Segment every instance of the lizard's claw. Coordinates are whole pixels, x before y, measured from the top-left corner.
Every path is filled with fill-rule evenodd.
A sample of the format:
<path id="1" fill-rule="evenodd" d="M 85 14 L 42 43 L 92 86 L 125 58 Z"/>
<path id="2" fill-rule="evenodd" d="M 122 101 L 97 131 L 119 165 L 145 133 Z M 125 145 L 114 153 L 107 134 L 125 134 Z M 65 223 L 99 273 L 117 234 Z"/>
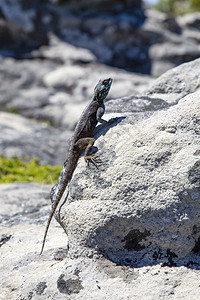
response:
<path id="1" fill-rule="evenodd" d="M 98 155 L 92 154 L 94 155 L 85 156 L 85 160 L 88 166 L 90 162 L 94 164 L 96 167 L 97 169 L 98 167 L 98 165 L 97 164 L 102 162 L 102 161 Z"/>

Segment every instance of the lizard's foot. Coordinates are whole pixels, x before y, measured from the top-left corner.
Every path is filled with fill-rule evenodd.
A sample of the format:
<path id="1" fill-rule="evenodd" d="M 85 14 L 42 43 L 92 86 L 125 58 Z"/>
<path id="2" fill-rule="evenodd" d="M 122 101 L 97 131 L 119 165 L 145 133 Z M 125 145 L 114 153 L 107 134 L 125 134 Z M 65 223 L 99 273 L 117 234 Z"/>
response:
<path id="1" fill-rule="evenodd" d="M 90 162 L 94 164 L 96 167 L 97 169 L 98 167 L 98 165 L 97 164 L 102 162 L 102 161 L 98 155 L 92 154 L 94 155 L 89 155 L 84 157 L 87 164 L 88 166 Z"/>

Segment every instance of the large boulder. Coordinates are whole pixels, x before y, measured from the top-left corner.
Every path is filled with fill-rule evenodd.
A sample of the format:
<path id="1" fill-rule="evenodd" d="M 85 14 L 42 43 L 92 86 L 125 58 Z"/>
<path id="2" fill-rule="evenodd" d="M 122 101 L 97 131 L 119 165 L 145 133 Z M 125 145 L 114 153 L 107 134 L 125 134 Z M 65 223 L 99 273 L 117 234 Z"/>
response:
<path id="1" fill-rule="evenodd" d="M 200 65 L 200 58 L 192 61 L 188 63 L 181 64 L 181 65 L 166 72 L 158 78 L 155 81 L 151 86 L 151 87 L 147 89 L 147 96 L 154 98 L 159 98 L 171 105 L 177 104 L 179 100 L 185 96 L 198 90 L 200 86 L 200 75 L 199 71 Z"/>
<path id="2" fill-rule="evenodd" d="M 98 169 L 94 167 L 86 170 L 84 160 L 80 160 L 70 184 L 70 195 L 66 204 L 63 208 L 62 224 L 69 237 L 69 247 L 70 255 L 77 257 L 81 254 L 100 253 L 106 258 L 119 264 L 138 266 L 163 262 L 170 264 L 176 264 L 175 260 L 183 259 L 195 252 L 199 252 L 200 206 L 200 150 L 199 146 L 200 140 L 200 105 L 199 101 L 200 89 L 194 93 L 187 95 L 176 105 L 167 110 L 160 111 L 145 119 L 135 121 L 134 117 L 128 116 L 110 128 L 103 128 L 96 143 L 102 162 Z"/>

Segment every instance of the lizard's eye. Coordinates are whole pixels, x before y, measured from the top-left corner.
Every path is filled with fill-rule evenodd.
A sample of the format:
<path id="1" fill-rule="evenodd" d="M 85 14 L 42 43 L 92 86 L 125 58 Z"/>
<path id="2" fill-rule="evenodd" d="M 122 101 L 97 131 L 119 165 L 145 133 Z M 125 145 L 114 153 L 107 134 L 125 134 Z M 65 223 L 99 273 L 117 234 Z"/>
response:
<path id="1" fill-rule="evenodd" d="M 109 84 L 108 83 L 108 80 L 104 80 L 103 83 L 105 85 Z"/>

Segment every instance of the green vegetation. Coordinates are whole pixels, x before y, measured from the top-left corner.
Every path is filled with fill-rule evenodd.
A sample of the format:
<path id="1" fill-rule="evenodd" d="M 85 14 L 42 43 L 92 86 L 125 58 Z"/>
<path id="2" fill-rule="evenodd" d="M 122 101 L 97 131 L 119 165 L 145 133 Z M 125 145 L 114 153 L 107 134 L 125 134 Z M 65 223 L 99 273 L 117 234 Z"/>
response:
<path id="1" fill-rule="evenodd" d="M 198 0 L 160 0 L 154 7 L 158 10 L 168 14 L 175 15 L 179 15 L 193 12 L 198 11 L 200 11 L 200 1 Z"/>
<path id="2" fill-rule="evenodd" d="M 22 160 L 16 157 L 6 158 L 2 155 L 0 155 L 0 183 L 23 182 L 34 182 L 46 184 L 50 183 L 51 184 L 56 183 L 57 181 L 62 168 L 61 166 L 41 165 L 39 164 L 39 160 L 38 158 L 34 158 L 30 161 L 27 159 Z"/>

